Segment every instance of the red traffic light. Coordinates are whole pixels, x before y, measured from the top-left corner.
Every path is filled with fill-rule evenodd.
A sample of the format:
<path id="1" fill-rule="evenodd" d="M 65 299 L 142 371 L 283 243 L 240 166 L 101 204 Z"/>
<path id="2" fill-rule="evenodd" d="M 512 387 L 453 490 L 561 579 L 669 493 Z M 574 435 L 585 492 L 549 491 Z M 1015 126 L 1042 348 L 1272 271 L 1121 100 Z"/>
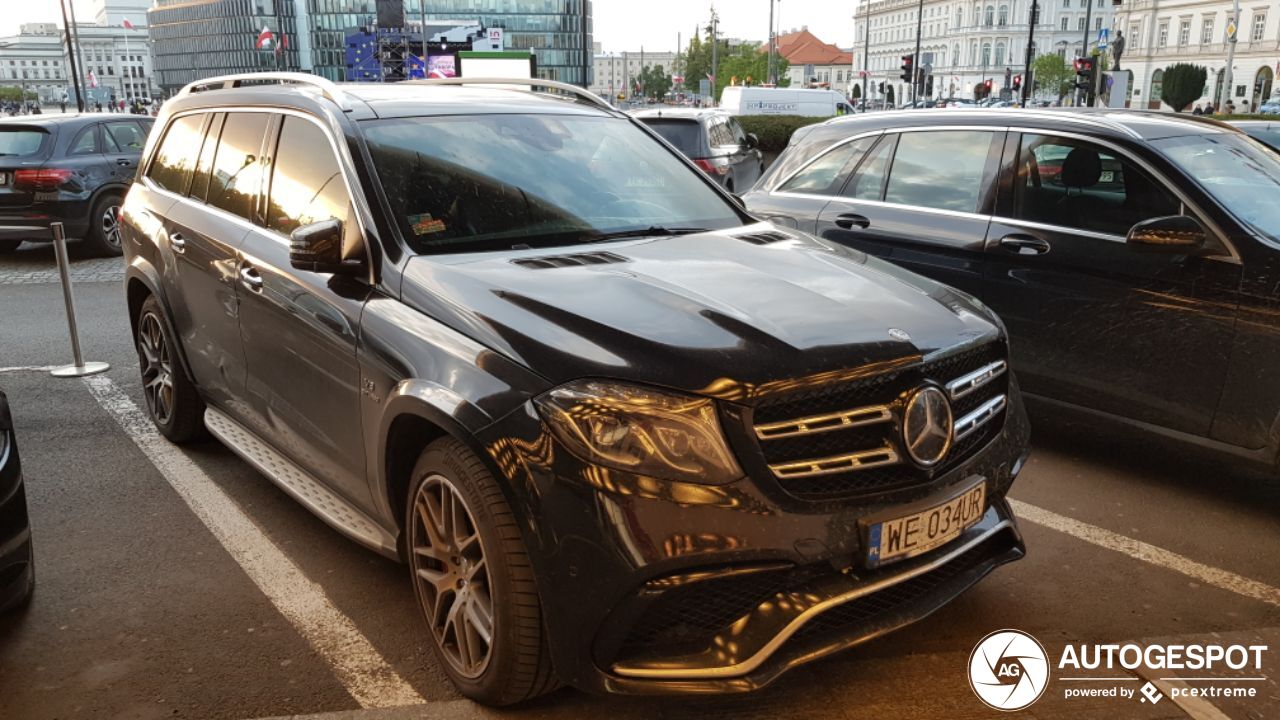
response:
<path id="1" fill-rule="evenodd" d="M 991 90 L 993 83 L 993 81 L 989 79 L 984 81 L 984 85 L 987 90 Z"/>

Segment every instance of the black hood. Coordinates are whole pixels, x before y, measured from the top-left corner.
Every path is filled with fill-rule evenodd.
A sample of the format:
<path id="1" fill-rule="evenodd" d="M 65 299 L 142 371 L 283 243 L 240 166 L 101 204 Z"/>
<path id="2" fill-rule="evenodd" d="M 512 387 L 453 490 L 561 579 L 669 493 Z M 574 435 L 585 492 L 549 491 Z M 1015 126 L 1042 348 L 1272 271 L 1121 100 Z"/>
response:
<path id="1" fill-rule="evenodd" d="M 728 388 L 747 387 L 879 363 L 893 363 L 999 335 L 996 319 L 969 296 L 859 252 L 789 230 L 787 240 L 756 245 L 740 236 L 774 230 L 767 225 L 725 231 L 546 250 L 413 258 L 408 262 L 403 289 L 403 301 L 525 366 L 556 384 L 583 377 L 613 378 L 723 396 Z"/>

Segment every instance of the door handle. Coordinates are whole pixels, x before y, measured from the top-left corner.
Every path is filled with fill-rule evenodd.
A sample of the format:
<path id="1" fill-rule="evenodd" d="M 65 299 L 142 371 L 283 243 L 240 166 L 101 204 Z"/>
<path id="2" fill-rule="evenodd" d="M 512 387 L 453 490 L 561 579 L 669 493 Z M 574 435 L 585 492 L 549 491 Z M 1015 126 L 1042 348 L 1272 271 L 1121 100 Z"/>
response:
<path id="1" fill-rule="evenodd" d="M 263 280 L 255 267 L 246 265 L 241 267 L 239 273 L 242 283 L 250 290 L 254 292 L 261 292 L 263 285 Z"/>
<path id="2" fill-rule="evenodd" d="M 180 254 L 185 252 L 186 246 L 186 239 L 179 233 L 172 233 L 169 237 L 169 241 L 173 251 Z"/>
<path id="3" fill-rule="evenodd" d="M 999 244 L 1002 249 L 1012 253 L 1024 255 L 1036 255 L 1048 253 L 1051 245 L 1045 240 L 1030 235 L 1014 233 L 1000 238 Z"/>
<path id="4" fill-rule="evenodd" d="M 118 159 L 115 163 L 119 166 L 128 167 L 132 165 L 131 161 L 126 159 Z"/>
<path id="5" fill-rule="evenodd" d="M 870 224 L 869 219 L 862 215 L 853 213 L 846 213 L 837 216 L 834 222 L 839 227 L 845 229 L 851 229 L 855 226 L 864 229 L 868 228 Z"/>

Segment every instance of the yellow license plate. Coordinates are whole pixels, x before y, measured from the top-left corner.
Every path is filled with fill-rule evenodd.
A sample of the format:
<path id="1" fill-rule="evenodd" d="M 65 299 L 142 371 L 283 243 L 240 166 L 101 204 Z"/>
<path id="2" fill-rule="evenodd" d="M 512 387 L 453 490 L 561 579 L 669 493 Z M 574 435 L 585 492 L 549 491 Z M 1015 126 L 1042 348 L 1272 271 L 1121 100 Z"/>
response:
<path id="1" fill-rule="evenodd" d="M 874 523 L 869 526 L 867 562 L 868 567 L 875 567 L 921 554 L 941 546 L 955 539 L 965 530 L 978 522 L 985 511 L 985 481 L 981 481 L 948 501 L 918 512 Z"/>

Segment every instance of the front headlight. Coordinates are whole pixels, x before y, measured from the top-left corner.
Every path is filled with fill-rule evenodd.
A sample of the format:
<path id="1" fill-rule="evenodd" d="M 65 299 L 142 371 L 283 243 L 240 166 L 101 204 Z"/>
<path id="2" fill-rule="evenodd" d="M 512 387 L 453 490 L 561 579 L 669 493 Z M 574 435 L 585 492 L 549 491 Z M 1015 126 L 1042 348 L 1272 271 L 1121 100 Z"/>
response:
<path id="1" fill-rule="evenodd" d="M 597 380 L 584 380 L 570 383 L 538 396 L 534 402 L 540 414 L 557 438 L 573 453 L 586 461 L 637 474 L 673 480 L 714 484 L 729 482 L 739 478 L 742 474 L 722 435 L 712 400 Z"/>

